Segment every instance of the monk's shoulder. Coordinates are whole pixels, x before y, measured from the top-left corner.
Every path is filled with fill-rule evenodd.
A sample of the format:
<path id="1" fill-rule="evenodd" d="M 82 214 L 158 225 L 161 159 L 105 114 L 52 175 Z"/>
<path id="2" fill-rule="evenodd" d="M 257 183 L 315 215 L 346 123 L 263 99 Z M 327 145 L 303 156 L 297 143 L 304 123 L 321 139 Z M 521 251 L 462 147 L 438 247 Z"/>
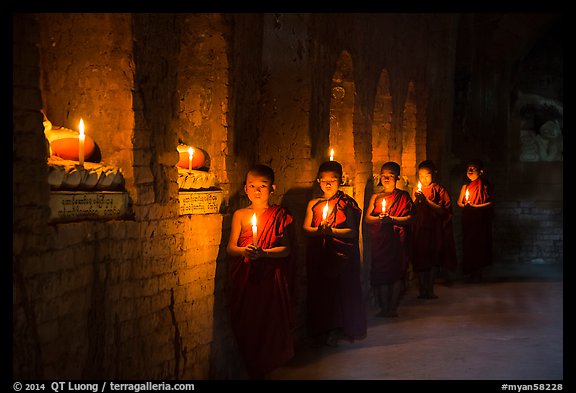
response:
<path id="1" fill-rule="evenodd" d="M 309 201 L 308 206 L 311 207 L 315 205 L 322 200 L 324 199 L 320 197 L 316 197 L 318 198 L 314 198 Z"/>

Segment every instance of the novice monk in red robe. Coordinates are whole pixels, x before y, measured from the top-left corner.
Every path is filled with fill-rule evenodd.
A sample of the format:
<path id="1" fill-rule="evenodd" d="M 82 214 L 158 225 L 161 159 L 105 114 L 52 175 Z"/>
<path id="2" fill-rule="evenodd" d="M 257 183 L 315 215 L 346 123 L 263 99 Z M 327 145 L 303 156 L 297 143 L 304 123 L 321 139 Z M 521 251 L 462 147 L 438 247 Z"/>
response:
<path id="1" fill-rule="evenodd" d="M 419 187 L 414 189 L 413 193 L 414 205 L 414 219 L 412 227 L 413 239 L 413 256 L 412 263 L 413 269 L 417 274 L 419 286 L 419 299 L 436 299 L 437 297 L 434 291 L 435 276 L 439 268 L 444 268 L 447 272 L 456 269 L 457 261 L 453 232 L 452 215 L 452 204 L 450 196 L 446 189 L 434 181 L 436 170 L 434 163 L 428 159 L 419 164 L 418 171 Z"/>
<path id="2" fill-rule="evenodd" d="M 307 247 L 307 274 L 308 286 L 307 307 L 308 315 L 307 324 L 309 336 L 317 342 L 331 346 L 337 346 L 339 339 L 355 340 L 365 338 L 367 330 L 366 312 L 362 294 L 359 243 L 359 227 L 362 212 L 355 200 L 338 189 L 342 178 L 342 167 L 338 162 L 330 161 L 320 165 L 317 178 L 323 193 L 321 197 L 312 199 L 308 204 L 303 226 L 305 233 L 309 236 Z"/>
<path id="3" fill-rule="evenodd" d="M 468 282 L 481 282 L 484 267 L 492 264 L 492 233 L 493 211 L 493 185 L 483 176 L 484 172 L 482 162 L 478 160 L 471 160 L 467 166 L 467 176 L 470 182 L 462 186 L 458 201 L 458 205 L 463 208 L 461 217 L 462 233 L 462 263 L 463 273 L 468 276 Z"/>
<path id="4" fill-rule="evenodd" d="M 372 259 L 370 278 L 372 286 L 381 309 L 377 316 L 386 318 L 398 316 L 397 309 L 398 309 L 403 280 L 407 271 L 411 259 L 410 230 L 410 225 L 412 217 L 413 202 L 408 192 L 396 188 L 396 184 L 399 179 L 400 167 L 396 162 L 388 162 L 382 165 L 380 177 L 383 185 L 383 191 L 372 196 L 368 206 L 365 218 L 366 223 L 371 225 Z"/>
<path id="5" fill-rule="evenodd" d="M 271 371 L 284 364 L 294 356 L 294 346 L 292 333 L 293 321 L 292 304 L 290 292 L 288 256 L 290 252 L 288 227 L 293 221 L 291 214 L 284 208 L 278 205 L 268 205 L 268 198 L 275 188 L 273 171 L 269 166 L 257 165 L 247 172 L 245 190 L 252 204 L 246 208 L 237 210 L 233 215 L 230 236 L 227 248 L 228 254 L 233 257 L 230 262 L 230 306 L 232 327 L 249 376 L 253 379 L 262 379 Z M 256 216 L 256 227 L 253 228 L 252 216 Z"/>

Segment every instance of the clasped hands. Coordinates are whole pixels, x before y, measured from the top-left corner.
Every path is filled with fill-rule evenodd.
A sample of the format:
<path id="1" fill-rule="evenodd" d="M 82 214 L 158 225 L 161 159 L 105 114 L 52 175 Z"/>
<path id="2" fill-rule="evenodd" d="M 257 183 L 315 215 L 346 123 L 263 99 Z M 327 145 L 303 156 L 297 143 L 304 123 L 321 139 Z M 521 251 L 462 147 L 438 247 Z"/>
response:
<path id="1" fill-rule="evenodd" d="M 246 246 L 243 252 L 243 256 L 250 259 L 256 259 L 261 258 L 266 256 L 266 252 L 260 247 L 252 244 L 248 244 L 250 245 Z"/>
<path id="2" fill-rule="evenodd" d="M 322 235 L 330 235 L 333 233 L 332 229 L 329 225 L 327 221 L 322 221 L 318 227 L 318 233 Z"/>
<path id="3" fill-rule="evenodd" d="M 384 223 L 393 223 L 393 218 L 387 213 L 380 213 L 378 217 Z"/>
<path id="4" fill-rule="evenodd" d="M 426 197 L 422 191 L 416 191 L 415 194 L 415 201 L 413 201 L 417 204 L 424 202 L 426 202 L 427 198 Z"/>

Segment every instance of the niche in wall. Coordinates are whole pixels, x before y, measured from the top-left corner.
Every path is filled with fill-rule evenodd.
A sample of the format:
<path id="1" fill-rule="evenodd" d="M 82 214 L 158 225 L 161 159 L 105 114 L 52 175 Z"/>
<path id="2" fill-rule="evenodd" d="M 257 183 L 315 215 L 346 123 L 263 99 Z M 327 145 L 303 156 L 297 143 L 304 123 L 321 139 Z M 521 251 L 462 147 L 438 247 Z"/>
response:
<path id="1" fill-rule="evenodd" d="M 562 24 L 555 24 L 530 50 L 515 66 L 512 84 L 512 124 L 519 136 L 519 162 L 540 162 L 544 161 L 553 162 L 563 161 L 563 55 Z"/>
<path id="2" fill-rule="evenodd" d="M 416 158 L 416 139 L 417 117 L 416 90 L 414 81 L 409 81 L 408 88 L 403 113 L 401 130 L 402 134 L 401 141 L 401 181 L 398 182 L 398 187 L 410 191 L 416 177 L 416 169 L 417 165 Z"/>
<path id="3" fill-rule="evenodd" d="M 343 50 L 336 61 L 336 65 L 332 80 L 330 106 L 330 128 L 329 139 L 330 149 L 334 149 L 334 160 L 340 162 L 343 167 L 343 177 L 344 185 L 352 188 L 355 171 L 354 152 L 353 121 L 353 117 L 356 93 L 353 75 L 353 67 L 351 55 L 348 51 Z M 351 190 L 344 188 L 343 191 L 350 193 Z"/>
<path id="4" fill-rule="evenodd" d="M 379 177 L 381 166 L 386 162 L 390 161 L 390 150 L 389 146 L 392 129 L 392 98 L 390 92 L 390 82 L 388 70 L 383 69 L 380 74 L 379 81 L 377 86 L 373 116 L 372 135 L 372 154 L 374 181 L 374 186 L 378 186 L 380 182 Z"/>

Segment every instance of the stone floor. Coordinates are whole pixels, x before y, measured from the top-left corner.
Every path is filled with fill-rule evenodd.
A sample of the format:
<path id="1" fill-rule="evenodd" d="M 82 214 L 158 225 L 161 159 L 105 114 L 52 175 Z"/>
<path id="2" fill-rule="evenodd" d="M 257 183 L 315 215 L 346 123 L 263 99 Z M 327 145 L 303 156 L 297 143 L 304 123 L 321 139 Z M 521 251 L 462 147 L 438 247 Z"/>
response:
<path id="1" fill-rule="evenodd" d="M 417 290 L 413 284 L 402 299 L 398 318 L 386 319 L 374 317 L 376 310 L 370 306 L 367 339 L 355 342 L 341 342 L 337 348 L 328 347 L 314 348 L 302 343 L 298 347 L 296 356 L 285 366 L 274 371 L 269 378 L 273 380 L 447 380 L 538 381 L 563 382 L 563 276 L 561 267 L 538 265 L 527 265 L 512 267 L 487 269 L 484 282 L 471 284 L 458 278 L 452 286 L 436 285 L 438 300 L 417 300 Z"/>

